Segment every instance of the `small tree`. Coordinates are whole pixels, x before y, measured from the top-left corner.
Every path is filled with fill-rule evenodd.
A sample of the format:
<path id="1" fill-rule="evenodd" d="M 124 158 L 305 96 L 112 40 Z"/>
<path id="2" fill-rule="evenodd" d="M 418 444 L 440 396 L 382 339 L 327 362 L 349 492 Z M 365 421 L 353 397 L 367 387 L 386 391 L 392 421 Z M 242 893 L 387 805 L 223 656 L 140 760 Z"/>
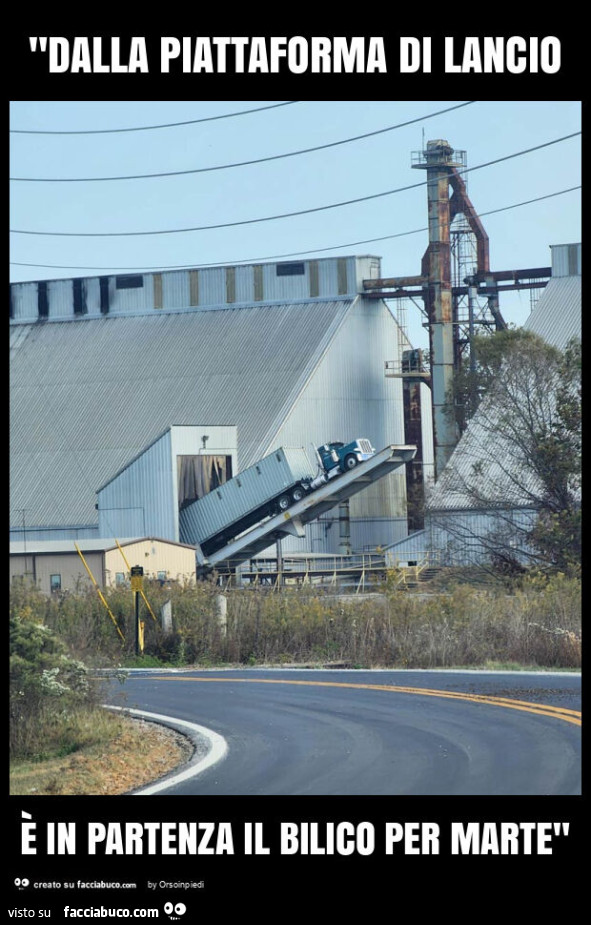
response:
<path id="1" fill-rule="evenodd" d="M 451 490 L 461 492 L 471 510 L 486 512 L 494 526 L 480 541 L 489 551 L 491 559 L 517 565 L 521 561 L 567 570 L 579 564 L 581 547 L 580 496 L 581 480 L 581 343 L 572 341 L 564 351 L 557 350 L 530 331 L 506 331 L 487 339 L 477 338 L 478 361 L 475 372 L 463 374 L 457 385 L 458 393 L 464 395 L 464 409 L 470 408 L 471 422 L 460 446 L 453 473 L 444 473 Z M 525 513 L 521 518 L 515 514 L 519 508 Z"/>

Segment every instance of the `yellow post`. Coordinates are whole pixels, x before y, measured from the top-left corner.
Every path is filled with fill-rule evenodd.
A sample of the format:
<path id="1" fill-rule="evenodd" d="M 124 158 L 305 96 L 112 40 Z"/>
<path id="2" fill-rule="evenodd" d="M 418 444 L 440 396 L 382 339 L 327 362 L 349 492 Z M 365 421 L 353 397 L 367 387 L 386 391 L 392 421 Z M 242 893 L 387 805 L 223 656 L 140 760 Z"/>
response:
<path id="1" fill-rule="evenodd" d="M 118 625 L 116 619 L 110 609 L 107 602 L 98 585 L 77 543 L 74 543 L 76 549 L 94 586 L 100 598 L 117 630 L 123 642 L 125 638 Z"/>
<path id="2" fill-rule="evenodd" d="M 148 601 L 142 588 L 139 593 L 140 593 L 151 615 L 155 622 L 158 622 L 156 617 Z M 116 538 L 115 541 L 120 551 L 129 572 L 131 568 L 123 550 L 118 540 Z"/>

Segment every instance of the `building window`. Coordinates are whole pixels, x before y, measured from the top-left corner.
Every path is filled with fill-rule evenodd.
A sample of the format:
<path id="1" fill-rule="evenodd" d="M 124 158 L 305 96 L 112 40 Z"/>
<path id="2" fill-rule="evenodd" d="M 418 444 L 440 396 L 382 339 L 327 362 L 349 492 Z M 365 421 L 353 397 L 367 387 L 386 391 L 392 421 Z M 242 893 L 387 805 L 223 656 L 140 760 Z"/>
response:
<path id="1" fill-rule="evenodd" d="M 116 289 L 122 289 L 143 288 L 144 282 L 142 275 L 131 275 L 127 276 L 116 276 Z"/>
<path id="2" fill-rule="evenodd" d="M 100 310 L 102 314 L 107 314 L 109 311 L 109 277 L 100 277 L 99 281 L 100 297 Z"/>
<path id="3" fill-rule="evenodd" d="M 303 262 L 300 263 L 288 263 L 278 264 L 276 267 L 276 276 L 286 276 L 305 275 L 305 266 Z"/>
<path id="4" fill-rule="evenodd" d="M 84 280 L 80 278 L 77 278 L 72 281 L 73 285 L 73 302 L 74 314 L 87 314 L 86 293 Z"/>
<path id="5" fill-rule="evenodd" d="M 60 591 L 62 586 L 61 581 L 61 574 L 50 574 L 50 588 L 51 592 Z"/>
<path id="6" fill-rule="evenodd" d="M 49 311 L 48 288 L 47 282 L 43 281 L 37 284 L 38 308 L 38 317 L 49 317 Z"/>

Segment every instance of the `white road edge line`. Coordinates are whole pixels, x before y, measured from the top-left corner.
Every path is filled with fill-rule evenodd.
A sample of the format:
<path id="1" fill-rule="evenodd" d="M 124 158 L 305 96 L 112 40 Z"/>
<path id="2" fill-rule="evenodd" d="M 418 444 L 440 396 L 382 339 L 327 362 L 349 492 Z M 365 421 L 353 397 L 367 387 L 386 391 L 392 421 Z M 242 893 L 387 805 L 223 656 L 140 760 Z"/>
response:
<path id="1" fill-rule="evenodd" d="M 204 758 L 193 764 L 180 773 L 147 787 L 134 791 L 133 795 L 151 795 L 170 788 L 195 776 L 222 760 L 226 756 L 228 749 L 227 741 L 220 734 L 200 725 L 174 717 L 124 707 L 105 705 L 108 710 L 119 710 L 128 714 L 140 716 L 153 721 L 162 723 L 168 726 L 185 728 L 194 734 L 204 737 L 210 742 L 210 750 Z"/>

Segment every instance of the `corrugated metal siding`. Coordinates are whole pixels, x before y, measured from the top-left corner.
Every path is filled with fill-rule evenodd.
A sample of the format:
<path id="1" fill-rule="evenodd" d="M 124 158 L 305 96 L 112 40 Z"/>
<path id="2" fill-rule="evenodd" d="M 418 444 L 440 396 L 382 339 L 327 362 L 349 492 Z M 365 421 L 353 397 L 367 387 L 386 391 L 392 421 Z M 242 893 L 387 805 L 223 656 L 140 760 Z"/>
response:
<path id="1" fill-rule="evenodd" d="M 199 306 L 199 270 L 192 270 L 189 272 L 190 292 L 190 306 Z"/>
<path id="2" fill-rule="evenodd" d="M 582 274 L 582 247 L 580 243 L 579 244 L 561 245 L 551 246 L 552 264 L 552 278 L 564 277 Z"/>
<path id="3" fill-rule="evenodd" d="M 11 285 L 13 312 L 13 317 L 16 322 L 35 321 L 38 316 L 37 293 L 37 285 L 34 283 L 20 283 Z"/>
<path id="4" fill-rule="evenodd" d="M 170 431 L 168 431 L 113 480 L 98 493 L 99 513 L 99 532 L 101 536 L 152 535 L 170 539 L 177 539 L 173 485 L 177 475 L 173 468 Z"/>
<path id="5" fill-rule="evenodd" d="M 253 267 L 254 281 L 254 288 L 253 297 L 254 301 L 262 301 L 264 297 L 263 282 L 263 265 L 257 265 Z"/>
<path id="6" fill-rule="evenodd" d="M 223 306 L 226 301 L 226 268 L 206 268 L 198 271 L 199 275 L 199 304 L 202 306 Z"/>
<path id="7" fill-rule="evenodd" d="M 152 313 L 155 309 L 176 310 L 186 307 L 222 308 L 228 304 L 241 304 L 259 301 L 287 302 L 319 297 L 329 300 L 338 296 L 353 296 L 362 290 L 363 278 L 375 274 L 375 268 L 379 266 L 379 258 L 336 257 L 309 261 L 304 260 L 284 261 L 278 263 L 199 268 L 158 273 L 108 275 L 109 314 Z M 15 321 L 36 321 L 38 316 L 38 282 L 12 284 L 11 296 Z M 72 279 L 46 281 L 49 304 L 49 319 L 74 318 Z M 87 312 L 90 317 L 100 315 L 100 277 L 81 278 L 87 293 Z M 117 282 L 126 276 L 141 277 L 141 287 L 117 288 Z M 303 272 L 284 275 L 277 268 L 285 269 L 288 264 L 303 268 Z"/>
<path id="8" fill-rule="evenodd" d="M 49 315 L 50 319 L 64 318 L 73 316 L 73 291 L 72 280 L 56 280 L 48 283 Z"/>
<path id="9" fill-rule="evenodd" d="M 84 540 L 92 539 L 98 536 L 98 524 L 93 527 L 70 525 L 52 525 L 50 524 L 42 528 L 36 529 L 26 529 L 27 544 L 42 541 L 65 540 L 69 539 Z M 23 540 L 23 531 L 17 527 L 11 527 L 10 532 L 10 542 Z"/>
<path id="10" fill-rule="evenodd" d="M 167 272 L 161 274 L 162 284 L 162 306 L 165 310 L 170 309 L 177 309 L 191 304 L 190 287 L 190 275 L 185 271 Z"/>
<path id="11" fill-rule="evenodd" d="M 416 532 L 405 538 L 395 543 L 385 550 L 386 564 L 391 568 L 401 565 L 405 565 L 411 562 L 415 563 L 424 558 L 426 553 L 429 542 L 429 536 L 426 530 L 422 530 Z"/>
<path id="12" fill-rule="evenodd" d="M 250 266 L 238 267 L 234 268 L 235 272 L 235 301 L 239 303 L 243 303 L 255 301 L 254 285 L 255 275 L 255 267 Z"/>
<path id="13" fill-rule="evenodd" d="M 491 543 L 487 540 L 488 535 L 504 534 L 506 547 L 511 549 L 516 558 L 520 558 L 527 550 L 523 533 L 532 527 L 535 519 L 535 512 L 516 508 L 511 511 L 496 513 L 492 511 L 442 511 L 429 515 L 426 519 L 426 552 L 436 554 L 439 564 L 447 566 L 464 566 L 485 564 L 491 561 Z"/>
<path id="14" fill-rule="evenodd" d="M 163 309 L 163 287 L 162 274 L 154 274 L 153 277 L 154 306 L 155 309 Z"/>
<path id="15" fill-rule="evenodd" d="M 562 350 L 571 338 L 581 338 L 582 330 L 582 284 L 580 276 L 565 276 L 550 280 L 524 326 L 527 329 L 539 335 L 548 343 Z"/>
<path id="16" fill-rule="evenodd" d="M 100 308 L 100 283 L 98 278 L 90 278 L 84 280 L 86 294 L 87 316 L 90 317 L 100 317 L 101 313 Z"/>
<path id="17" fill-rule="evenodd" d="M 266 265 L 264 269 L 264 299 L 281 301 L 305 299 L 309 297 L 309 269 L 306 262 L 294 260 L 288 263 L 304 265 L 304 274 L 278 275 L 277 268 L 281 264 Z M 337 294 L 336 287 L 332 292 L 333 296 Z"/>
<path id="18" fill-rule="evenodd" d="M 205 420 L 239 427 L 241 469 L 263 455 L 269 444 L 257 452 L 271 422 L 282 421 L 351 303 L 342 300 L 296 305 L 258 305 L 243 309 L 159 314 L 131 317 L 104 316 L 90 320 L 28 326 L 26 336 L 13 326 L 15 349 L 11 370 L 11 498 L 15 527 L 20 521 L 18 510 L 27 509 L 27 522 L 32 526 L 68 524 L 95 525 L 95 492 L 172 424 L 196 424 Z M 310 422 L 303 420 L 302 429 L 291 445 L 303 445 Z"/>
<path id="19" fill-rule="evenodd" d="M 33 329 L 30 325 L 22 325 L 17 326 L 11 326 L 9 330 L 9 358 L 11 362 L 14 354 L 15 355 L 24 341 Z"/>
<path id="20" fill-rule="evenodd" d="M 143 280 L 143 286 L 138 288 L 131 288 L 117 289 L 117 276 L 111 281 L 114 285 L 110 286 L 110 311 L 120 313 L 137 313 L 138 311 L 151 312 L 154 306 L 154 279 L 152 274 L 131 274 L 142 276 Z"/>

